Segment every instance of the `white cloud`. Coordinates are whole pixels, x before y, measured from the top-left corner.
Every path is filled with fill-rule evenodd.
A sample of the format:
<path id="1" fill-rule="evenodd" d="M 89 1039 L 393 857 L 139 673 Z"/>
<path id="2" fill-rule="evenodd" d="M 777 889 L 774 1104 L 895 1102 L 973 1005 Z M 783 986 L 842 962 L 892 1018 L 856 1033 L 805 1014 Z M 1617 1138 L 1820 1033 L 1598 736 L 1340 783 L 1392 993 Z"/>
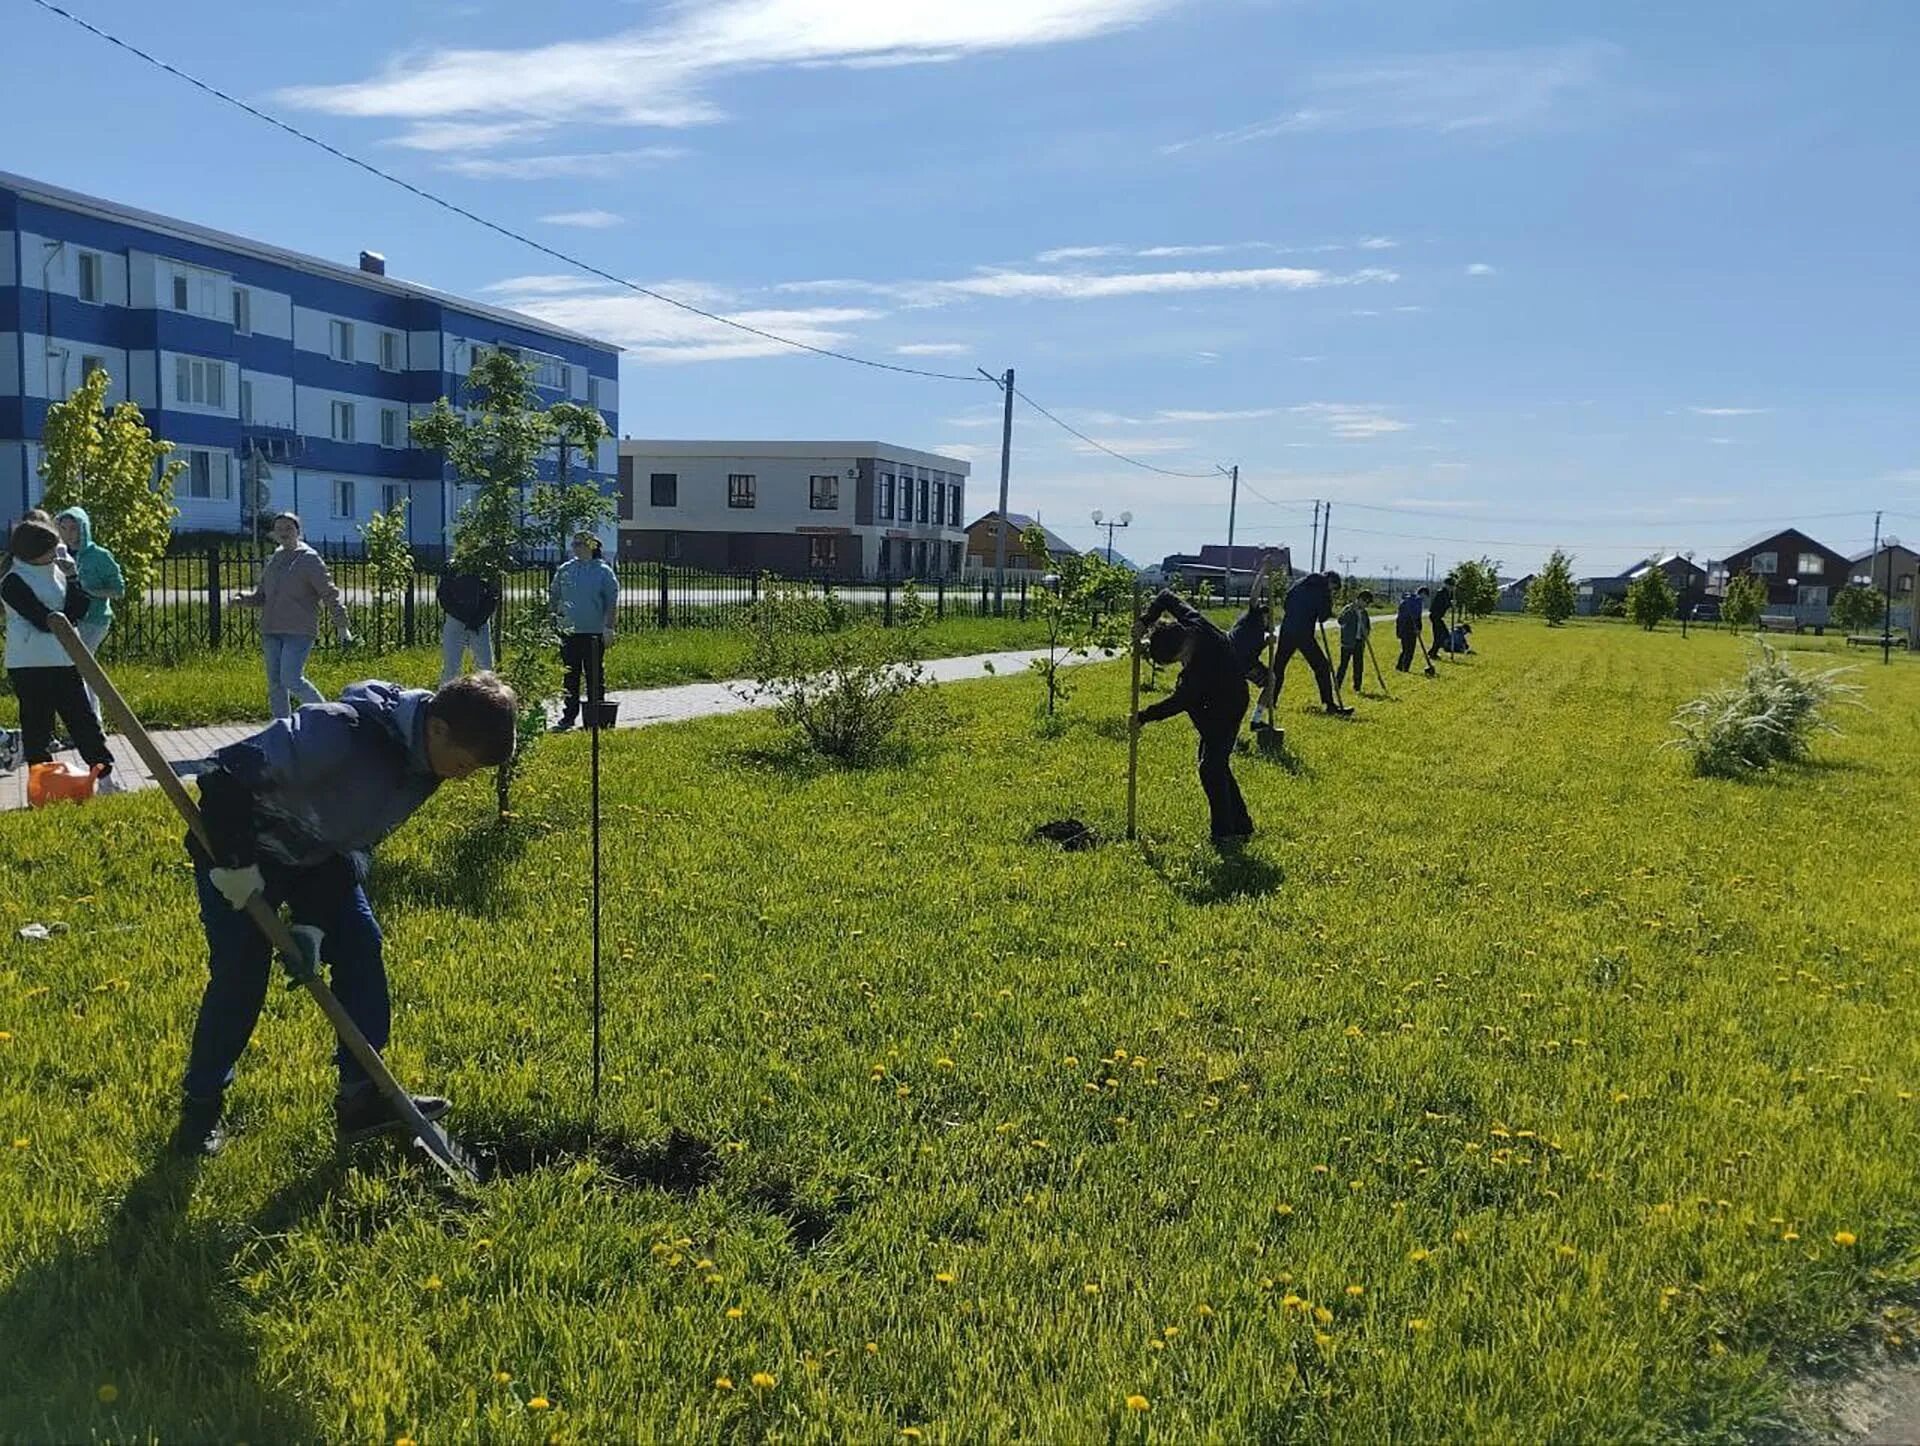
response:
<path id="1" fill-rule="evenodd" d="M 958 356 L 969 354 L 973 349 L 968 345 L 963 343 L 936 343 L 928 342 L 903 344 L 893 348 L 894 354 L 911 357 L 935 357 Z"/>
<path id="2" fill-rule="evenodd" d="M 279 93 L 288 103 L 336 114 L 421 121 L 465 120 L 497 125 L 518 121 L 684 127 L 716 122 L 724 113 L 707 93 L 721 76 L 781 66 L 860 66 L 947 62 L 968 54 L 1071 42 L 1142 22 L 1176 0 L 972 0 L 966 4 L 918 0 L 712 0 L 665 7 L 661 22 L 607 35 L 516 50 L 460 48 L 396 55 L 372 78 L 343 84 L 294 86 Z"/>
<path id="3" fill-rule="evenodd" d="M 1326 402 L 1313 402 L 1290 407 L 1291 412 L 1323 422 L 1335 437 L 1351 440 L 1361 440 L 1408 430 L 1412 424 L 1389 416 L 1374 405 Z"/>
<path id="4" fill-rule="evenodd" d="M 534 274 L 511 277 L 479 287 L 486 294 L 506 293 L 521 297 L 561 295 L 578 292 L 598 291 L 604 288 L 603 282 L 589 276 L 570 274 Z"/>
<path id="5" fill-rule="evenodd" d="M 543 223 L 560 226 L 590 229 L 606 229 L 623 224 L 623 217 L 601 209 L 585 209 L 581 210 L 547 214 L 537 218 Z"/>
<path id="6" fill-rule="evenodd" d="M 597 286 L 555 286 L 556 281 L 572 282 L 573 278 L 533 277 L 517 278 L 485 288 L 503 304 L 560 326 L 617 343 L 626 349 L 626 359 L 646 363 L 669 364 L 803 354 L 777 341 L 748 333 L 644 295 Z M 861 307 L 823 307 L 819 308 L 743 309 L 726 313 L 732 320 L 812 346 L 839 349 L 851 341 L 850 323 L 879 319 L 885 313 Z M 687 288 L 664 282 L 657 289 L 685 296 Z"/>
<path id="7" fill-rule="evenodd" d="M 1127 248 L 1113 245 L 1073 246 L 1057 248 L 1039 253 L 1034 259 L 1043 264 L 1055 264 L 1066 261 L 1098 259 L 1129 254 Z"/>
<path id="8" fill-rule="evenodd" d="M 604 180 L 614 178 L 626 171 L 677 159 L 687 154 L 682 147 L 656 146 L 608 152 L 534 155 L 508 158 L 465 157 L 443 163 L 441 169 L 475 179 L 511 181 L 537 181 L 557 179 Z"/>
<path id="9" fill-rule="evenodd" d="M 1162 154 L 1174 154 L 1199 147 L 1239 145 L 1294 134 L 1327 131 L 1415 130 L 1442 133 L 1504 133 L 1538 126 L 1576 99 L 1596 92 L 1620 49 L 1606 43 L 1578 42 L 1564 45 L 1496 51 L 1442 53 L 1392 58 L 1316 73 L 1300 87 L 1303 104 L 1243 126 L 1162 146 Z"/>
<path id="10" fill-rule="evenodd" d="M 1357 244 L 1363 249 L 1373 250 L 1392 249 L 1399 244 L 1396 240 L 1383 236 L 1370 236 L 1361 239 Z"/>
<path id="11" fill-rule="evenodd" d="M 1276 414 L 1276 408 L 1257 408 L 1255 409 L 1208 411 L 1204 410 L 1162 410 L 1155 415 L 1158 420 L 1187 423 L 1211 423 L 1266 418 Z"/>
<path id="12" fill-rule="evenodd" d="M 887 297 L 912 306 L 937 306 L 971 298 L 1066 300 L 1085 300 L 1156 294 L 1175 294 L 1222 290 L 1307 289 L 1398 281 L 1398 273 L 1370 267 L 1348 273 L 1334 273 L 1315 268 L 1256 268 L 1242 269 L 1101 273 L 995 270 L 950 280 L 891 282 L 839 279 L 783 283 L 778 289 L 789 292 L 863 292 Z"/>
<path id="13" fill-rule="evenodd" d="M 1698 406 L 1692 406 L 1687 409 L 1695 415 L 1718 417 L 1740 417 L 1766 414 L 1771 409 L 1751 407 Z"/>
<path id="14" fill-rule="evenodd" d="M 1465 274 L 1472 276 L 1489 276 L 1495 274 L 1495 269 L 1492 265 L 1482 262 L 1469 263 L 1465 268 Z"/>
<path id="15" fill-rule="evenodd" d="M 441 152 L 486 149 L 545 133 L 550 127 L 538 121 L 488 122 L 484 120 L 417 123 L 398 136 L 387 139 L 384 144 L 431 152 Z"/>

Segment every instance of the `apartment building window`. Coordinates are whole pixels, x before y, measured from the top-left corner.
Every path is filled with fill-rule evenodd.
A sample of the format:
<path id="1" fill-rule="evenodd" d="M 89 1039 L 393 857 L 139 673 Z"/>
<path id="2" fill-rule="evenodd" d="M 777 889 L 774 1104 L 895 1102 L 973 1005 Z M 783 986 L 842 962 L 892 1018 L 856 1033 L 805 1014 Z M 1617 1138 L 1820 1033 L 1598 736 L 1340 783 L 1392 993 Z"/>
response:
<path id="1" fill-rule="evenodd" d="M 618 520 L 626 521 L 634 519 L 634 472 L 632 458 L 623 456 L 618 459 Z"/>
<path id="2" fill-rule="evenodd" d="M 757 506 L 757 478 L 751 474 L 730 474 L 728 478 L 728 507 L 739 509 L 749 509 Z"/>
<path id="3" fill-rule="evenodd" d="M 105 364 L 103 357 L 96 355 L 83 355 L 81 361 L 81 381 L 83 386 L 94 372 L 104 370 Z"/>
<path id="4" fill-rule="evenodd" d="M 331 516 L 336 519 L 352 519 L 355 515 L 355 482 L 351 479 L 333 479 L 331 491 Z"/>
<path id="5" fill-rule="evenodd" d="M 1896 582 L 1896 594 L 1907 595 L 1913 593 L 1915 584 L 1915 574 L 1909 573 L 1899 577 Z"/>
<path id="6" fill-rule="evenodd" d="M 224 364 L 216 361 L 200 360 L 176 356 L 175 383 L 175 399 L 177 404 L 224 408 Z"/>
<path id="7" fill-rule="evenodd" d="M 1778 558 L 1775 552 L 1755 553 L 1749 566 L 1752 573 L 1770 576 L 1777 574 L 1778 568 Z"/>
<path id="8" fill-rule="evenodd" d="M 930 479 L 923 475 L 919 480 L 919 491 L 917 515 L 919 521 L 923 523 L 933 519 L 930 509 Z"/>
<path id="9" fill-rule="evenodd" d="M 330 324 L 330 354 L 336 361 L 351 362 L 355 360 L 354 337 L 354 323 L 334 319 Z"/>
<path id="10" fill-rule="evenodd" d="M 380 335 L 380 365 L 383 371 L 396 372 L 402 370 L 401 347 L 401 337 L 396 333 L 384 330 Z"/>
<path id="11" fill-rule="evenodd" d="M 190 499 L 225 500 L 230 496 L 230 454 L 218 453 L 205 449 L 188 449 L 187 454 L 187 483 L 186 494 Z"/>
<path id="12" fill-rule="evenodd" d="M 251 423 L 254 415 L 253 406 L 253 383 L 243 377 L 238 384 L 238 403 L 239 419 L 244 423 Z"/>
<path id="13" fill-rule="evenodd" d="M 184 313 L 190 309 L 190 287 L 188 278 L 183 273 L 175 273 L 172 278 L 172 287 L 173 309 Z"/>
<path id="14" fill-rule="evenodd" d="M 677 474 L 657 474 L 650 474 L 650 505 L 654 507 L 677 507 Z"/>
<path id="15" fill-rule="evenodd" d="M 80 301 L 100 304 L 104 298 L 102 257 L 98 253 L 82 251 L 78 255 L 77 292 Z"/>
<path id="16" fill-rule="evenodd" d="M 810 476 L 810 508 L 814 510 L 836 510 L 839 505 L 839 478 L 836 473 Z"/>
<path id="17" fill-rule="evenodd" d="M 962 490 L 959 483 L 955 483 L 950 490 L 950 510 L 949 525 L 956 528 L 962 526 Z"/>
<path id="18" fill-rule="evenodd" d="M 355 403 L 335 401 L 331 405 L 331 435 L 334 440 L 346 442 L 355 441 Z"/>
<path id="19" fill-rule="evenodd" d="M 881 473 L 879 477 L 879 484 L 877 489 L 876 508 L 877 517 L 881 520 L 891 520 L 893 515 L 894 497 L 894 478 L 892 474 Z"/>
<path id="20" fill-rule="evenodd" d="M 931 514 L 932 520 L 937 524 L 944 522 L 946 511 L 946 487 L 944 481 L 935 481 L 933 485 L 933 504 Z"/>
<path id="21" fill-rule="evenodd" d="M 1811 607 L 1823 607 L 1828 605 L 1829 597 L 1829 589 L 1824 586 L 1814 586 L 1812 587 L 1803 587 L 1798 590 L 1797 602 L 1801 605 Z"/>
<path id="22" fill-rule="evenodd" d="M 398 448 L 404 446 L 404 432 L 401 411 L 396 408 L 381 408 L 381 446 L 391 448 Z"/>
<path id="23" fill-rule="evenodd" d="M 602 378 L 590 376 L 587 382 L 587 401 L 589 406 L 597 409 L 602 406 Z"/>
<path id="24" fill-rule="evenodd" d="M 810 537 L 809 566 L 815 569 L 831 569 L 837 567 L 837 537 L 831 536 L 815 535 Z"/>
<path id="25" fill-rule="evenodd" d="M 1819 553 L 1801 552 L 1798 558 L 1798 571 L 1801 576 L 1817 575 L 1824 575 L 1824 559 Z"/>
<path id="26" fill-rule="evenodd" d="M 251 293 L 247 288 L 235 287 L 232 293 L 232 322 L 234 331 L 240 335 L 248 335 L 252 334 L 251 317 Z"/>
<path id="27" fill-rule="evenodd" d="M 402 506 L 405 500 L 404 489 L 401 484 L 389 483 L 382 485 L 382 511 L 390 516 Z"/>

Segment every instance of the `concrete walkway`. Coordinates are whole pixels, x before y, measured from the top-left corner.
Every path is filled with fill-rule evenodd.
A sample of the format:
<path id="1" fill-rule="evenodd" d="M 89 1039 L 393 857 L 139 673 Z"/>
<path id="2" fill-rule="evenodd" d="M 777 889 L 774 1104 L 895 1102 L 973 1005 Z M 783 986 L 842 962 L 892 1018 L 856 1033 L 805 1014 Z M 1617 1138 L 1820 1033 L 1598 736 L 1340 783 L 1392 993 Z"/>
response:
<path id="1" fill-rule="evenodd" d="M 609 692 L 608 698 L 619 705 L 618 729 L 627 729 L 732 713 L 768 706 L 767 701 L 743 698 L 732 689 L 746 684 L 699 683 L 667 687 Z M 230 743 L 239 742 L 266 725 L 262 722 L 173 730 L 155 730 L 152 735 L 164 758 L 177 766 L 176 772 L 191 773 L 193 764 Z M 1041 650 L 1004 652 L 929 660 L 922 666 L 933 681 L 948 682 L 991 676 L 1025 676 L 1029 662 L 1046 654 Z M 153 778 L 124 737 L 114 734 L 107 739 L 115 761 L 115 775 L 131 792 L 154 787 Z M 0 812 L 25 808 L 27 769 L 24 764 L 10 773 L 0 775 Z M 58 755 L 59 760 L 83 767 L 79 755 L 69 752 Z M 1096 653 L 1092 659 L 1066 658 L 1067 663 L 1104 660 Z"/>

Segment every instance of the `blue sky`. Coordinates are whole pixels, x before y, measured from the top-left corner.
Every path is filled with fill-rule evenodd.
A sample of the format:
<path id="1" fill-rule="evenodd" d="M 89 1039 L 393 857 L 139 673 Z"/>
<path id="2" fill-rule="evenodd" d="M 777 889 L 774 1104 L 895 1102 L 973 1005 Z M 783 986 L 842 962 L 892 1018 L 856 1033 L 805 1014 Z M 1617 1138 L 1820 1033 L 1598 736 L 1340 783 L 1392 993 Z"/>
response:
<path id="1" fill-rule="evenodd" d="M 1242 465 L 1240 540 L 1305 543 L 1308 497 L 1333 501 L 1332 555 L 1372 572 L 1486 553 L 1521 571 L 1561 543 L 1592 573 L 1668 547 L 1714 557 L 1765 526 L 1794 520 L 1837 548 L 1865 548 L 1880 506 L 1892 531 L 1920 538 L 1920 290 L 1914 282 L 1917 8 L 1876 2 L 1547 5 L 1506 0 L 738 0 L 581 6 L 345 0 L 309 7 L 71 0 L 76 13 L 426 187 L 627 278 L 820 345 L 961 374 L 1016 366 L 1021 389 L 1095 439 L 1175 472 Z M 600 283 L 353 170 L 14 0 L 0 51 L 0 167 L 342 260 L 377 248 L 395 274 L 529 308 L 624 344 L 622 430 L 634 436 L 872 437 L 959 454 L 975 463 L 969 510 L 991 506 L 998 470 L 998 395 L 990 386 L 889 375 L 779 350 Z M 1091 509 L 1135 514 L 1121 548 L 1143 559 L 1225 538 L 1226 480 L 1163 477 L 1105 457 L 1023 408 L 1016 417 L 1012 504 L 1091 544 Z"/>

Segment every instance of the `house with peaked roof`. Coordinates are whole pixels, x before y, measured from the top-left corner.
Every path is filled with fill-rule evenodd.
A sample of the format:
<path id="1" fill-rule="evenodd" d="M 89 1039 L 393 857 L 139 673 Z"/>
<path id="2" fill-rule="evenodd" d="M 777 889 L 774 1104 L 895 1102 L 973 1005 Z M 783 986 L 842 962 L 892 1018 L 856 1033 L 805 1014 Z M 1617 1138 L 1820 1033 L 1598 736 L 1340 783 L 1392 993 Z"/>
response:
<path id="1" fill-rule="evenodd" d="M 1850 561 L 1848 580 L 1889 595 L 1896 606 L 1913 602 L 1916 588 L 1916 576 L 1920 574 L 1920 554 L 1894 540 L 1882 544 L 1878 551 L 1868 549 L 1854 556 Z"/>
<path id="2" fill-rule="evenodd" d="M 1732 549 L 1720 561 L 1718 571 L 1727 582 L 1744 575 L 1756 576 L 1767 584 L 1767 601 L 1770 609 L 1795 610 L 1803 621 L 1824 622 L 1831 596 L 1849 583 L 1854 560 L 1795 528 L 1784 528 L 1761 534 Z"/>
<path id="3" fill-rule="evenodd" d="M 1031 528 L 1040 525 L 1048 552 L 1054 555 L 1074 553 L 1082 550 L 1028 515 L 1008 512 L 1005 564 L 1008 575 L 1043 575 L 1047 569 L 1046 560 L 1034 557 L 1025 550 L 1024 534 Z M 966 527 L 965 571 L 972 575 L 992 575 L 996 566 L 997 538 L 1001 527 L 1000 512 L 996 509 L 984 514 Z"/>

